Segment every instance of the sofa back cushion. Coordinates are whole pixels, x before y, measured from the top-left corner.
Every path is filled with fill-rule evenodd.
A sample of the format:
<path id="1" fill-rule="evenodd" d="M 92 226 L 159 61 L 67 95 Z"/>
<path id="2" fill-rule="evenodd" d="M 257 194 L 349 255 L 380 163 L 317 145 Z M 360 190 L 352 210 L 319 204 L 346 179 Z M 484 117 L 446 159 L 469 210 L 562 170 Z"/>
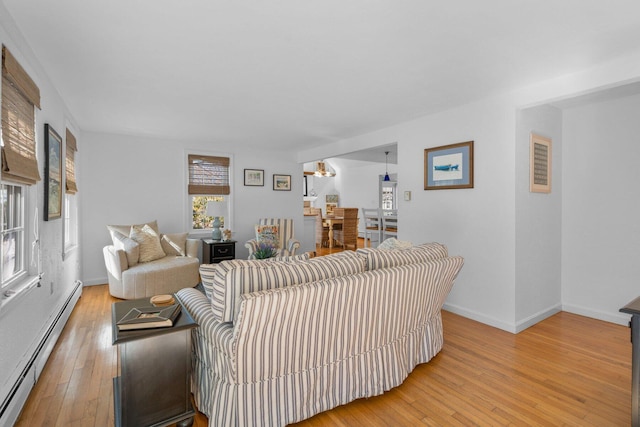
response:
<path id="1" fill-rule="evenodd" d="M 341 253 L 299 261 L 293 261 L 231 260 L 222 262 L 213 269 L 213 278 L 211 290 L 211 304 L 214 317 L 221 322 L 233 322 L 240 308 L 241 299 L 239 295 L 258 291 L 278 288 L 330 278 L 353 274 L 365 271 L 364 259 L 352 251 L 346 251 Z"/>
<path id="2" fill-rule="evenodd" d="M 448 253 L 446 246 L 436 242 L 417 245 L 406 249 L 399 249 L 389 250 L 373 248 L 359 248 L 356 253 L 365 259 L 366 267 L 367 271 L 409 264 L 447 257 Z"/>
<path id="3" fill-rule="evenodd" d="M 201 264 L 199 270 L 200 273 L 202 286 L 205 294 L 210 301 L 212 297 L 212 292 L 216 269 L 220 264 L 229 262 L 229 259 L 217 264 Z M 269 262 L 280 261 L 289 262 L 302 261 L 310 259 L 310 255 L 308 252 L 302 254 L 290 256 L 268 258 L 260 261 Z"/>

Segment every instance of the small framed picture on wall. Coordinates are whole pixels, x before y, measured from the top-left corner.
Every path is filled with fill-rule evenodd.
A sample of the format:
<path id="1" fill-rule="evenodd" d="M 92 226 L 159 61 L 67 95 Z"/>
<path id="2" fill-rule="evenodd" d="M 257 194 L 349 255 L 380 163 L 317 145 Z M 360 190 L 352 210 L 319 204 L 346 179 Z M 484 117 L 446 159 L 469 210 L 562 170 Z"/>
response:
<path id="1" fill-rule="evenodd" d="M 291 175 L 287 175 L 273 174 L 273 190 L 278 191 L 291 191 Z"/>
<path id="2" fill-rule="evenodd" d="M 244 186 L 264 186 L 264 170 L 254 169 L 244 169 Z"/>

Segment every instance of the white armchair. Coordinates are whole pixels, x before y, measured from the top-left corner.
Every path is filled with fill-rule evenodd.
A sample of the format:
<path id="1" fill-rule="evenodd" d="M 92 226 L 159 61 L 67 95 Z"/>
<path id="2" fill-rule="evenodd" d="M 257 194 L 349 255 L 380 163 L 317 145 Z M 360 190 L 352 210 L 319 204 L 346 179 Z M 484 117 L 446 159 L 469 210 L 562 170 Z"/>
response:
<path id="1" fill-rule="evenodd" d="M 293 219 L 275 218 L 264 218 L 260 219 L 257 227 L 266 225 L 277 226 L 278 240 L 277 256 L 286 256 L 295 255 L 296 250 L 300 247 L 300 243 L 294 236 L 294 223 Z M 245 243 L 245 247 L 249 250 L 249 259 L 254 259 L 255 257 L 254 253 L 258 248 L 259 242 L 257 232 L 256 233 L 256 238 L 250 240 Z"/>
<path id="2" fill-rule="evenodd" d="M 154 221 L 149 223 L 134 226 L 108 226 L 114 244 L 103 247 L 103 253 L 108 276 L 109 290 L 112 296 L 123 299 L 135 299 L 149 297 L 160 294 L 172 294 L 183 288 L 196 286 L 199 282 L 199 268 L 198 249 L 200 245 L 200 240 L 186 238 L 188 233 L 162 234 L 158 233 L 157 225 Z M 140 233 L 144 230 L 148 231 L 149 241 L 142 242 L 137 236 L 132 236 L 133 227 L 137 227 Z"/>

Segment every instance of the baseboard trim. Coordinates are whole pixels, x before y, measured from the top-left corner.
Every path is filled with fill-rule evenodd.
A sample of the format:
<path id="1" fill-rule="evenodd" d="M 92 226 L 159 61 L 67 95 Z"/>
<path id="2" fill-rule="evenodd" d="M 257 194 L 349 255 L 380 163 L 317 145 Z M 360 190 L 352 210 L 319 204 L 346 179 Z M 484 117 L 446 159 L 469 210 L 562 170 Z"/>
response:
<path id="1" fill-rule="evenodd" d="M 82 293 L 82 282 L 76 280 L 76 285 L 43 335 L 40 341 L 20 375 L 3 401 L 0 407 L 0 426 L 9 425 L 13 425 L 17 419 L 28 397 L 31 390 L 37 381 L 39 374 L 39 368 L 44 366 L 68 319 Z"/>
<path id="2" fill-rule="evenodd" d="M 85 280 L 83 280 L 84 287 L 85 286 L 103 285 L 108 283 L 108 280 L 106 276 L 102 278 L 96 278 Z"/>
<path id="3" fill-rule="evenodd" d="M 556 314 L 563 310 L 560 304 L 558 304 L 545 310 L 539 312 L 523 320 L 516 323 L 516 333 L 519 333 L 528 328 L 543 320 Z"/>
<path id="4" fill-rule="evenodd" d="M 588 308 L 570 304 L 562 304 L 562 310 L 575 314 L 600 320 L 608 322 L 625 326 L 628 326 L 630 319 L 630 315 L 619 313 L 612 314 L 608 312 L 604 312 Z"/>
<path id="5" fill-rule="evenodd" d="M 516 325 L 504 322 L 497 319 L 486 316 L 480 313 L 465 309 L 461 307 L 452 304 L 444 303 L 443 309 L 462 316 L 499 329 L 512 333 L 516 333 Z"/>

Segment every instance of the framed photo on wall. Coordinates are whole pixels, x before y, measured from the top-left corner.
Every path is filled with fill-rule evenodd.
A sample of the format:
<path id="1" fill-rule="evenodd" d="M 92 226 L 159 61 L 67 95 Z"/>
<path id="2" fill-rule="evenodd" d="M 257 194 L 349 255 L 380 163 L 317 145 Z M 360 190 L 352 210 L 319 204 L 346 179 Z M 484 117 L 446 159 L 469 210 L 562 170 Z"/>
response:
<path id="1" fill-rule="evenodd" d="M 430 190 L 451 189 L 474 188 L 473 141 L 453 144 L 426 149 L 424 151 L 424 190 Z"/>
<path id="2" fill-rule="evenodd" d="M 44 187 L 44 220 L 46 221 L 61 218 L 62 210 L 62 159 L 61 155 L 62 139 L 51 126 L 45 123 L 45 171 L 46 181 Z"/>
<path id="3" fill-rule="evenodd" d="M 291 175 L 285 175 L 273 174 L 273 190 L 278 191 L 291 191 Z"/>
<path id="4" fill-rule="evenodd" d="M 264 170 L 252 169 L 244 169 L 244 186 L 264 186 Z"/>
<path id="5" fill-rule="evenodd" d="M 552 142 L 550 138 L 547 138 L 531 133 L 530 138 L 530 192 L 551 193 L 551 171 L 552 149 Z"/>
<path id="6" fill-rule="evenodd" d="M 306 197 L 308 196 L 308 186 L 307 175 L 304 175 L 303 178 L 303 196 Z"/>

